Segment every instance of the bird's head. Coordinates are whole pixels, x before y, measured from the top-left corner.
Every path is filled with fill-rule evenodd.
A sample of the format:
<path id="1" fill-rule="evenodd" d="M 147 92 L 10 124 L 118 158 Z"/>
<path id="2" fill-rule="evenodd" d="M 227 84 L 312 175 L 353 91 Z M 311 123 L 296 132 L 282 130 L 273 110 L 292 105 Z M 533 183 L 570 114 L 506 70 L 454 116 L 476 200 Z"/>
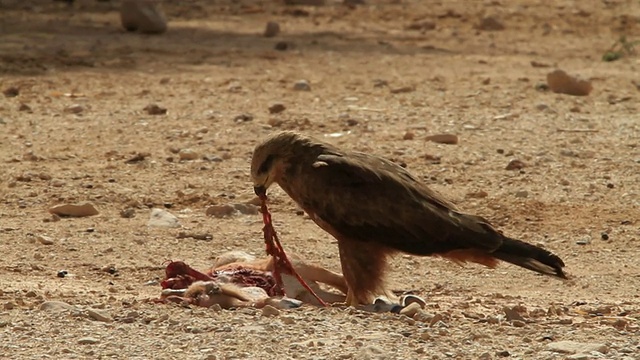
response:
<path id="1" fill-rule="evenodd" d="M 259 196 L 264 196 L 267 190 L 274 182 L 278 182 L 282 173 L 287 165 L 291 156 L 295 153 L 296 144 L 304 139 L 298 134 L 294 132 L 284 131 L 271 136 L 256 146 L 252 156 L 251 167 L 251 176 L 253 181 L 255 194 Z"/>

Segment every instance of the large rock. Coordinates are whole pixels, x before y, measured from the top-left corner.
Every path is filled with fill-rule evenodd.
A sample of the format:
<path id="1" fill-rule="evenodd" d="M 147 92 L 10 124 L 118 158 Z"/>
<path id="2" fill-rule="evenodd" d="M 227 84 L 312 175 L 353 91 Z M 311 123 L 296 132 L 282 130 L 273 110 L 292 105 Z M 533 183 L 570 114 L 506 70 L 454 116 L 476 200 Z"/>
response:
<path id="1" fill-rule="evenodd" d="M 167 22 L 166 17 L 160 6 L 160 0 L 124 0 L 121 5 L 120 15 L 122 26 L 128 31 L 138 31 L 142 33 L 153 34 L 157 34 L 164 33 L 167 29 Z"/>

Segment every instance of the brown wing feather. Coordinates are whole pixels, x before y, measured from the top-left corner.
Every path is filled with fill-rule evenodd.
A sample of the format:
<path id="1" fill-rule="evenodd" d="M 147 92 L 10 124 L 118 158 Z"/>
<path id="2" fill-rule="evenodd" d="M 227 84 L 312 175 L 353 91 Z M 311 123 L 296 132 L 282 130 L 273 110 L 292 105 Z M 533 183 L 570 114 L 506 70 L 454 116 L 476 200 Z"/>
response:
<path id="1" fill-rule="evenodd" d="M 318 156 L 312 166 L 298 162 L 302 168 L 290 178 L 301 182 L 292 188 L 305 188 L 304 192 L 290 193 L 307 212 L 313 212 L 345 237 L 362 242 L 372 242 L 405 252 L 420 255 L 441 254 L 460 249 L 481 249 L 489 252 L 501 246 L 501 237 L 480 218 L 459 213 L 454 210 L 454 206 L 419 182 L 403 168 L 387 160 L 367 154 L 330 152 Z"/>

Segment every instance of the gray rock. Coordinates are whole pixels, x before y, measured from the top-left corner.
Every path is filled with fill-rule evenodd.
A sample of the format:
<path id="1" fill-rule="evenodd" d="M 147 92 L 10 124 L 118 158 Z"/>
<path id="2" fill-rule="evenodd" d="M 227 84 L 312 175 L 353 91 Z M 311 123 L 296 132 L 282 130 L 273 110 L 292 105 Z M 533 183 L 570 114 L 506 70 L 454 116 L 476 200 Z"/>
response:
<path id="1" fill-rule="evenodd" d="M 150 214 L 150 218 L 147 224 L 150 227 L 171 228 L 175 228 L 182 227 L 177 217 L 170 213 L 164 210 L 157 208 L 152 209 Z"/>
<path id="2" fill-rule="evenodd" d="M 311 89 L 309 82 L 306 80 L 299 80 L 294 83 L 293 89 L 297 91 L 310 91 Z"/>

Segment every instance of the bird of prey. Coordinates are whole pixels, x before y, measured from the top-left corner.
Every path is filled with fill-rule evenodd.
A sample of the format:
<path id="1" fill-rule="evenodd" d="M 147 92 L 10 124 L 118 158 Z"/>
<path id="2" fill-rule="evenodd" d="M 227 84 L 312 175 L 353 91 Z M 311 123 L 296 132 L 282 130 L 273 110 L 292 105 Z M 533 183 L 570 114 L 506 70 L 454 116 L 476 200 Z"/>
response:
<path id="1" fill-rule="evenodd" d="M 386 293 L 384 286 L 384 274 L 388 256 L 400 252 L 421 256 L 439 256 L 459 263 L 474 262 L 493 268 L 502 260 L 544 274 L 566 279 L 563 261 L 551 252 L 525 242 L 507 237 L 493 227 L 483 217 L 462 213 L 456 206 L 422 183 L 402 167 L 384 158 L 364 153 L 344 150 L 296 132 L 284 131 L 270 136 L 255 148 L 251 164 L 251 174 L 256 194 L 263 196 L 272 184 L 276 183 L 304 210 L 317 225 L 337 239 L 342 270 L 348 286 L 347 305 L 352 306 L 370 303 L 374 297 Z"/>

